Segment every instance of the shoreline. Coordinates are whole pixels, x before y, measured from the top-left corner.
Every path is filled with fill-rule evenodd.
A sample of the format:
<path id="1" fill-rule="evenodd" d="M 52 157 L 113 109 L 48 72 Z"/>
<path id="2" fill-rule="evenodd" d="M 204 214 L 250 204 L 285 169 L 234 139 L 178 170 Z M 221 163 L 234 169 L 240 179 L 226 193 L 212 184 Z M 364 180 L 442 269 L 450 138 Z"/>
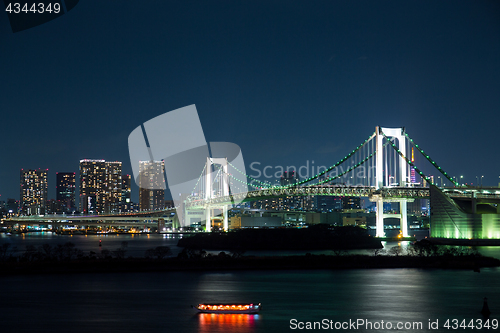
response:
<path id="1" fill-rule="evenodd" d="M 214 256 L 203 258 L 191 259 L 169 258 L 160 260 L 143 258 L 71 260 L 64 262 L 49 261 L 31 262 L 0 262 L 0 276 L 42 274 L 122 273 L 147 272 L 202 271 L 255 270 L 320 270 L 369 269 L 415 268 L 426 269 L 455 269 L 480 271 L 480 268 L 495 267 L 500 267 L 500 260 L 495 258 L 471 255 L 450 257 L 444 256 L 379 256 L 357 255 L 315 255 L 307 254 L 303 256 L 271 257 L 261 257 L 245 256 L 237 258 L 226 256 Z"/>

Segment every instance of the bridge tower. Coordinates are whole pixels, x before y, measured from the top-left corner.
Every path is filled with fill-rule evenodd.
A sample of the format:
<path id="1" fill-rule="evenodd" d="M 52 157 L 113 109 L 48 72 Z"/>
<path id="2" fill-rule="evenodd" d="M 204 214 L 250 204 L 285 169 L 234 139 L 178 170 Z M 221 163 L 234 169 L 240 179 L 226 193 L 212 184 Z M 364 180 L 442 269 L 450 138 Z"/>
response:
<path id="1" fill-rule="evenodd" d="M 215 158 L 207 157 L 206 168 L 207 171 L 205 179 L 205 200 L 208 201 L 216 196 L 215 190 L 220 191 L 216 195 L 223 196 L 229 196 L 228 166 L 228 162 L 227 158 Z M 228 205 L 222 205 L 218 207 L 210 205 L 205 208 L 205 213 L 206 231 L 210 233 L 212 226 L 212 210 L 215 208 L 221 208 L 223 216 L 223 227 L 226 232 L 228 229 Z M 214 164 L 221 166 L 221 171 L 219 178 L 219 184 L 218 188 L 213 188 L 214 180 L 216 179 L 212 179 L 212 174 L 211 169 Z M 218 173 L 215 173 L 214 178 L 217 177 Z"/>
<path id="2" fill-rule="evenodd" d="M 390 186 L 390 181 L 387 168 L 384 169 L 384 136 L 397 139 L 399 150 L 403 156 L 406 156 L 406 137 L 404 127 L 400 128 L 384 128 L 377 125 L 376 130 L 376 189 L 379 190 L 384 187 L 384 178 L 385 180 L 385 186 Z M 383 207 L 384 200 L 381 195 L 376 198 L 376 237 L 385 237 L 383 218 L 384 220 Z M 400 212 L 399 216 L 400 220 L 400 226 L 403 237 L 408 237 L 407 210 L 407 199 L 396 199 L 400 204 Z M 399 169 L 395 176 L 395 182 L 397 182 L 399 187 L 405 187 L 407 180 L 407 168 L 406 161 L 398 154 Z M 395 217 L 392 213 L 390 217 Z"/>

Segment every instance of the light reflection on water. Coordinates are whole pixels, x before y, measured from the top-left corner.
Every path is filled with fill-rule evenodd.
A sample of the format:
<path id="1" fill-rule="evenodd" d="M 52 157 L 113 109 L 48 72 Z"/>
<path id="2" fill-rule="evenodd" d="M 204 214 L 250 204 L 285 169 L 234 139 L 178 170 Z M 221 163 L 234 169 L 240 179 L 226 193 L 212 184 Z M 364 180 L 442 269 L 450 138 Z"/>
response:
<path id="1" fill-rule="evenodd" d="M 123 241 L 127 243 L 126 256 L 143 257 L 146 250 L 160 246 L 169 246 L 172 251 L 172 256 L 175 256 L 183 250 L 177 246 L 177 242 L 183 235 L 161 234 L 136 234 L 106 235 L 60 235 L 50 232 L 40 232 L 34 233 L 12 234 L 10 237 L 0 232 L 0 244 L 7 243 L 11 244 L 11 248 L 17 248 L 16 253 L 18 254 L 26 250 L 26 245 L 33 245 L 37 247 L 47 243 L 53 246 L 67 242 L 73 242 L 76 248 L 86 252 L 94 251 L 96 254 L 105 249 L 113 251 L 121 247 Z M 325 254 L 330 256 L 333 252 L 330 250 L 314 250 L 310 251 L 298 250 L 288 250 L 268 251 L 264 250 L 262 251 L 246 251 L 243 255 L 268 256 L 299 255 L 303 255 L 307 252 L 317 255 Z M 477 248 L 482 255 L 494 257 L 500 259 L 500 246 L 479 246 Z M 391 242 L 383 241 L 384 250 L 388 250 L 395 246 L 401 246 L 403 250 L 407 249 L 411 242 L 407 241 L 400 242 L 390 241 Z M 374 250 L 368 250 L 360 249 L 346 251 L 352 254 L 373 254 Z M 429 232 L 420 230 L 418 231 L 411 231 L 412 235 L 415 234 L 418 239 L 423 239 Z M 393 230 L 386 231 L 387 236 L 393 236 L 397 235 L 397 231 Z M 215 255 L 221 251 L 206 251 Z M 99 240 L 101 240 L 102 247 L 99 246 Z"/>
<path id="2" fill-rule="evenodd" d="M 45 275 L 0 277 L 1 287 L 0 318 L 1 332 L 111 332 L 115 331 L 126 332 L 279 332 L 290 331 L 290 318 L 307 321 L 364 319 L 374 321 L 417 321 L 426 324 L 429 319 L 443 322 L 447 319 L 478 319 L 484 296 L 489 298 L 492 317 L 497 319 L 500 312 L 500 268 L 481 269 L 481 273 L 457 270 L 389 269 L 368 269 L 333 271 L 257 271 L 100 274 Z M 177 239 L 158 235 L 142 235 L 74 236 L 40 233 L 6 236 L 0 234 L 0 243 L 9 242 L 23 251 L 26 245 L 61 244 L 70 241 L 84 251 L 99 251 L 98 242 L 102 238 L 103 247 L 112 250 L 120 247 L 122 241 L 128 241 L 128 255 L 142 256 L 146 249 L 162 245 L 170 246 L 175 254 L 181 250 L 176 247 Z M 225 314 L 198 314 L 188 306 L 204 302 L 263 303 L 263 309 L 259 315 Z M 500 247 L 480 247 L 480 253 L 500 258 Z M 386 249 L 396 246 L 398 242 L 383 242 Z M 417 332 L 447 332 L 443 329 L 430 331 L 425 329 Z M 300 251 L 280 254 L 299 254 L 304 252 Z M 401 242 L 401 246 L 408 246 L 409 242 Z"/>
<path id="3" fill-rule="evenodd" d="M 220 273 L 198 272 L 87 274 L 15 276 L 0 277 L 0 285 L 4 286 L 0 306 L 0 312 L 2 332 L 147 332 L 202 332 L 281 332 L 290 331 L 290 320 L 309 321 L 320 321 L 324 319 L 339 321 L 362 319 L 373 321 L 415 321 L 427 323 L 429 319 L 443 321 L 448 318 L 469 319 L 481 318 L 479 312 L 485 295 L 489 298 L 492 317 L 498 319 L 500 311 L 500 286 L 497 281 L 500 274 L 500 268 L 482 269 L 480 273 L 458 270 L 388 269 L 294 271 L 235 271 Z M 208 301 L 219 302 L 261 302 L 263 306 L 259 315 L 225 314 L 199 314 L 189 306 Z"/>
<path id="4" fill-rule="evenodd" d="M 237 333 L 256 332 L 256 321 L 261 320 L 258 314 L 254 315 L 244 314 L 211 314 L 201 313 L 198 314 L 199 326 L 198 332 L 202 333 L 215 332 L 239 332 Z"/>

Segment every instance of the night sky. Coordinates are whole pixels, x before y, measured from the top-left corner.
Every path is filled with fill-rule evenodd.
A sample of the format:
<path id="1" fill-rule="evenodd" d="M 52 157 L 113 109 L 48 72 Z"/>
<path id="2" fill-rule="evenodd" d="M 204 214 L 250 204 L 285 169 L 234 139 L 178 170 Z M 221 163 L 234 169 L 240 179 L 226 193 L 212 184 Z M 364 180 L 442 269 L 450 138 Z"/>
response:
<path id="1" fill-rule="evenodd" d="M 372 134 L 376 126 L 393 127 L 404 126 L 411 137 L 451 175 L 464 175 L 464 181 L 476 183 L 476 176 L 484 175 L 484 185 L 498 185 L 500 172 L 500 1 L 493 1 L 117 1 L 83 1 L 62 17 L 25 31 L 12 33 L 6 13 L 0 13 L 1 77 L 0 86 L 1 136 L 0 200 L 19 199 L 19 169 L 49 168 L 49 198 L 55 198 L 55 172 L 78 172 L 79 160 L 85 158 L 123 161 L 123 173 L 131 173 L 127 142 L 130 132 L 145 121 L 169 111 L 192 104 L 196 105 L 207 141 L 228 141 L 240 145 L 247 167 L 254 161 L 270 166 L 302 165 L 314 159 L 316 165 L 332 165 Z M 132 198 L 137 201 L 137 188 Z"/>

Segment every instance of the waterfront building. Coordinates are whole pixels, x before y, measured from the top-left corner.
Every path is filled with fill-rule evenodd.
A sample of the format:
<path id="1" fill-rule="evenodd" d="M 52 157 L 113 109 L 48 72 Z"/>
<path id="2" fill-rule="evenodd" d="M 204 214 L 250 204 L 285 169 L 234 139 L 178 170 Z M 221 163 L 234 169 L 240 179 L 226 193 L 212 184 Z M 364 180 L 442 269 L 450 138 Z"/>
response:
<path id="1" fill-rule="evenodd" d="M 6 209 L 9 217 L 10 216 L 15 215 L 18 213 L 19 205 L 20 207 L 20 202 L 12 198 L 8 198 L 6 204 Z"/>
<path id="2" fill-rule="evenodd" d="M 56 200 L 60 203 L 60 207 L 57 212 L 71 213 L 76 210 L 75 199 L 75 180 L 76 176 L 75 172 L 56 172 Z"/>
<path id="3" fill-rule="evenodd" d="M 85 159 L 80 161 L 80 210 L 83 214 L 96 213 L 102 212 L 104 200 L 104 190 L 105 168 L 105 160 L 97 160 Z"/>
<path id="4" fill-rule="evenodd" d="M 162 161 L 139 161 L 139 177 L 138 181 L 139 189 L 139 210 L 152 210 L 163 209 L 165 206 L 165 193 L 164 162 Z"/>
<path id="5" fill-rule="evenodd" d="M 85 159 L 80 161 L 80 209 L 83 214 L 94 213 L 98 214 L 119 212 L 121 202 L 122 184 L 121 176 L 122 162 L 107 162 L 104 160 L 97 160 Z"/>
<path id="6" fill-rule="evenodd" d="M 105 180 L 104 213 L 118 213 L 120 210 L 122 190 L 122 162 L 115 161 L 111 162 L 105 162 Z"/>
<path id="7" fill-rule="evenodd" d="M 46 205 L 46 214 L 57 214 L 62 213 L 63 209 L 62 204 L 61 202 L 55 199 L 48 199 Z"/>
<path id="8" fill-rule="evenodd" d="M 128 175 L 122 175 L 121 196 L 121 206 L 120 210 L 123 212 L 128 212 L 132 211 L 131 194 L 131 176 L 127 174 Z"/>
<path id="9" fill-rule="evenodd" d="M 39 169 L 37 170 L 27 170 L 21 169 L 20 176 L 20 197 L 21 213 L 24 215 L 41 215 L 45 214 L 47 199 L 47 173 L 48 169 L 44 170 Z"/>

